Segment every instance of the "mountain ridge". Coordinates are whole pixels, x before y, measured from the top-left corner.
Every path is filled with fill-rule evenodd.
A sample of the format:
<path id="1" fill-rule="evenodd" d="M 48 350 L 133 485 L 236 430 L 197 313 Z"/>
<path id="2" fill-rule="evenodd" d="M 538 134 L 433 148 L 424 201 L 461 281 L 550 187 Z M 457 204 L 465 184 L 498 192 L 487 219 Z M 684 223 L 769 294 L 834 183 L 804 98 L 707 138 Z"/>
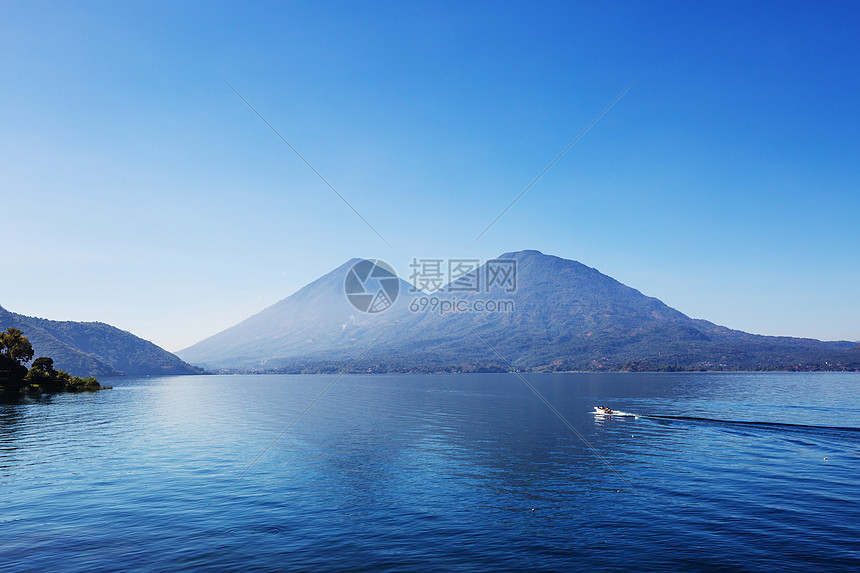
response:
<path id="1" fill-rule="evenodd" d="M 478 292 L 457 292 L 455 298 L 469 306 L 480 301 L 509 300 L 515 308 L 513 312 L 477 313 L 451 313 L 415 312 L 415 303 L 437 296 L 441 299 L 451 293 L 432 295 L 415 291 L 401 278 L 401 295 L 390 309 L 376 315 L 363 313 L 350 306 L 343 292 L 344 278 L 350 267 L 362 259 L 351 259 L 293 294 L 243 321 L 176 354 L 187 360 L 210 368 L 262 371 L 317 371 L 341 368 L 360 355 L 354 369 L 382 371 L 452 371 L 475 369 L 517 369 L 534 371 L 656 369 L 730 370 L 749 369 L 831 369 L 860 367 L 845 341 L 824 342 L 813 339 L 754 335 L 691 317 L 582 263 L 531 250 L 504 253 L 496 259 L 515 260 L 517 287 L 512 293 L 498 286 Z M 488 262 L 473 273 L 486 272 Z"/>
<path id="2" fill-rule="evenodd" d="M 0 331 L 12 327 L 20 329 L 32 344 L 36 357 L 45 356 L 53 358 L 55 366 L 75 376 L 166 375 L 171 374 L 200 374 L 203 370 L 186 363 L 176 356 L 148 341 L 106 323 L 92 322 L 57 321 L 14 313 L 0 306 Z"/>

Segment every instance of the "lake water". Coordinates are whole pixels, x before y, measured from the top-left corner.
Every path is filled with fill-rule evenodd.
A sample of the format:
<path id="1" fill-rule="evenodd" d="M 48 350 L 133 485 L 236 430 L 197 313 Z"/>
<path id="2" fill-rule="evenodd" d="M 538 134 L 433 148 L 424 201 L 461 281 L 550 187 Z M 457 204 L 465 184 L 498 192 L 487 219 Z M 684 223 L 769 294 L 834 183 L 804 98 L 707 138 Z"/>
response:
<path id="1" fill-rule="evenodd" d="M 344 375 L 288 430 L 288 425 L 334 380 L 333 376 L 201 376 L 110 380 L 112 391 L 0 403 L 0 569 L 15 571 L 282 571 L 576 571 L 860 571 L 860 373 L 580 374 L 524 376 L 568 422 L 562 421 L 515 375 Z M 640 417 L 596 416 L 591 409 L 599 403 Z"/>

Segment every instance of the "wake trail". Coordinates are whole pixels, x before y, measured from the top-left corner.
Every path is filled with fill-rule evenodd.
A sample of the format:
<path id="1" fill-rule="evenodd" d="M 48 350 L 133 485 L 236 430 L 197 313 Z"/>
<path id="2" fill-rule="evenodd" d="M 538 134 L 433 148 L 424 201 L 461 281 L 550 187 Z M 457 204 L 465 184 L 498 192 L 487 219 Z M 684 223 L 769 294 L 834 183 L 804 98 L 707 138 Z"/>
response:
<path id="1" fill-rule="evenodd" d="M 690 422 L 729 425 L 757 428 L 787 429 L 806 430 L 818 430 L 857 433 L 856 434 L 860 435 L 860 428 L 845 426 L 831 426 L 804 424 L 798 424 L 779 422 L 732 420 L 692 416 L 651 415 L 636 414 L 636 418 L 642 418 L 671 421 Z"/>

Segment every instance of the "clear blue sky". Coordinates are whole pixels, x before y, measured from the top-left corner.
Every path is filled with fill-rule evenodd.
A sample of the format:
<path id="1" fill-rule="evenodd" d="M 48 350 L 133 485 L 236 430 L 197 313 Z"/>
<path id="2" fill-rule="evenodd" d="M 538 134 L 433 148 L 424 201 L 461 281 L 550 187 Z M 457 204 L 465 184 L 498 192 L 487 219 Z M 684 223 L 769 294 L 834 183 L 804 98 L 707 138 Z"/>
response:
<path id="1" fill-rule="evenodd" d="M 493 257 L 503 252 L 530 248 L 581 261 L 690 315 L 756 333 L 860 340 L 860 5 L 856 2 L 722 2 L 457 3 L 89 3 L 6 2 L 0 8 L 0 221 L 5 245 L 0 274 L 0 305 L 17 312 L 50 318 L 107 321 L 175 352 L 272 304 L 354 256 L 382 257 L 407 276 L 411 257 Z M 631 91 L 469 251 L 465 246 L 631 81 Z M 379 240 L 227 87 L 226 79 L 397 249 Z"/>

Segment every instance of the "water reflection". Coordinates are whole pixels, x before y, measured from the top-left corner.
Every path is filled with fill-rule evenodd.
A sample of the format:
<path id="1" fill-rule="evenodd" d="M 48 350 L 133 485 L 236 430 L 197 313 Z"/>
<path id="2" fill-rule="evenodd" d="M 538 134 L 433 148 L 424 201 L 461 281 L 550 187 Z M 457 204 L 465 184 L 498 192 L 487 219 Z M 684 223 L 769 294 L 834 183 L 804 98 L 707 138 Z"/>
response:
<path id="1" fill-rule="evenodd" d="M 830 414 L 835 405 L 855 399 L 860 377 L 768 375 L 528 375 L 528 379 L 577 431 L 576 435 L 514 375 L 406 376 L 344 376 L 287 432 L 275 440 L 332 379 L 324 376 L 186 377 L 116 381 L 109 392 L 0 405 L 2 487 L 4 535 L 12 541 L 0 547 L 0 561 L 15 569 L 157 568 L 419 570 L 560 569 L 603 567 L 607 559 L 623 568 L 701 570 L 715 563 L 728 571 L 750 558 L 741 568 L 765 571 L 784 556 L 813 569 L 821 553 L 848 560 L 860 521 L 856 492 L 860 467 L 856 432 L 817 428 L 807 431 L 768 426 L 734 426 L 675 419 L 594 417 L 594 404 L 640 414 L 858 426 L 856 405 L 843 408 L 838 424 Z M 825 516 L 839 511 L 839 524 Z"/>

